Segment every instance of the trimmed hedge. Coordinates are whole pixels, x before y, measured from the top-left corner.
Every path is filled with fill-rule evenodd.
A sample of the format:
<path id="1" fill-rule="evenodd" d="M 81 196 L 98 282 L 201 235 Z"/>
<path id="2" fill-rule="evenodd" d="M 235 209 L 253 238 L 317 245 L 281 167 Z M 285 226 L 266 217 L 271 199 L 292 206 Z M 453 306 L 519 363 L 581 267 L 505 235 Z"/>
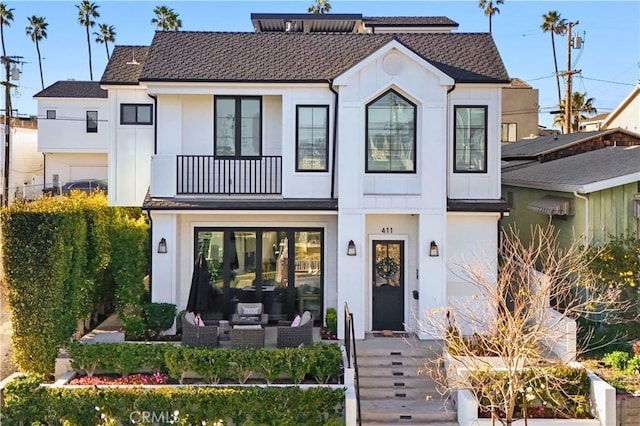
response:
<path id="1" fill-rule="evenodd" d="M 303 390 L 297 387 L 167 387 L 143 388 L 139 387 L 121 388 L 75 388 L 41 387 L 42 377 L 34 376 L 24 376 L 14 380 L 5 387 L 2 407 L 3 425 L 40 424 L 90 425 L 101 424 L 127 424 L 139 419 L 145 413 L 156 416 L 156 421 L 162 417 L 163 423 L 182 425 L 208 424 L 218 420 L 217 424 L 293 426 L 302 425 L 343 425 L 344 390 L 320 387 Z"/>
<path id="2" fill-rule="evenodd" d="M 156 371 L 168 373 L 170 377 L 182 383 L 188 372 L 194 372 L 210 383 L 230 382 L 245 383 L 256 374 L 263 378 L 268 385 L 283 377 L 289 378 L 296 385 L 307 379 L 312 379 L 319 383 L 338 382 L 342 360 L 342 355 L 337 345 L 319 343 L 301 348 L 261 349 L 203 348 L 194 348 L 161 343 L 155 344 L 112 343 L 90 345 L 72 342 L 67 348 L 72 367 L 88 376 L 92 376 L 97 370 L 107 373 L 117 373 L 123 376 L 131 373 L 145 371 Z"/>
<path id="3" fill-rule="evenodd" d="M 128 289 L 137 285 L 121 277 L 139 277 L 139 287 L 143 289 L 142 278 L 147 271 L 146 258 L 148 228 L 138 209 L 108 208 L 105 195 L 99 194 L 89 195 L 77 192 L 68 197 L 45 197 L 29 203 L 17 202 L 2 211 L 3 258 L 9 302 L 12 308 L 14 360 L 21 371 L 48 375 L 53 371 L 58 349 L 70 339 L 76 330 L 78 320 L 85 319 L 94 311 L 95 304 L 113 298 L 112 275 L 118 278 L 118 285 L 125 288 L 120 293 L 132 293 Z M 137 296 L 137 310 L 141 309 L 142 298 Z M 133 255 L 137 251 L 145 254 Z"/>

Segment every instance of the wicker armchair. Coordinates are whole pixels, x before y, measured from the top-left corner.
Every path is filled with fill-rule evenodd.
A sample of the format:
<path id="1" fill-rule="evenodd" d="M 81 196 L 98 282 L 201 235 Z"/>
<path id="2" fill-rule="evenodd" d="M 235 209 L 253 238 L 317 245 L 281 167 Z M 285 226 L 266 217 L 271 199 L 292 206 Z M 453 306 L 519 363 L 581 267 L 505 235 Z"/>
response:
<path id="1" fill-rule="evenodd" d="M 256 326 L 239 326 L 235 325 L 230 331 L 231 347 L 244 349 L 249 348 L 260 348 L 264 347 L 265 335 L 265 329 L 258 325 Z"/>
<path id="2" fill-rule="evenodd" d="M 298 347 L 301 345 L 311 345 L 313 342 L 313 319 L 300 326 L 291 327 L 289 322 L 279 322 L 279 325 L 277 329 L 277 348 L 292 347 Z"/>
<path id="3" fill-rule="evenodd" d="M 182 345 L 192 347 L 218 347 L 218 325 L 213 325 L 197 326 L 192 324 L 183 317 L 182 320 L 182 335 L 181 339 Z"/>

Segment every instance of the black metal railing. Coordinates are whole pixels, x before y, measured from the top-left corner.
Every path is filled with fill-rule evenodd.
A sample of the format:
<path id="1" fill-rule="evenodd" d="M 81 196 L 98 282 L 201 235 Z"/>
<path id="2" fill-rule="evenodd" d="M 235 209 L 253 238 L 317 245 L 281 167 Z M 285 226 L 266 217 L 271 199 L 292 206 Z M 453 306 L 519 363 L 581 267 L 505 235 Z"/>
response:
<path id="1" fill-rule="evenodd" d="M 203 195 L 216 194 L 234 195 L 239 194 L 255 194 L 262 195 L 282 193 L 282 156 L 270 156 L 246 158 L 227 158 L 208 155 L 177 155 L 177 194 Z"/>
<path id="2" fill-rule="evenodd" d="M 362 424 L 359 381 L 356 346 L 355 339 L 355 330 L 353 322 L 353 315 L 349 310 L 348 305 L 345 301 L 344 308 L 344 338 L 347 361 L 347 365 L 346 368 L 354 368 L 354 382 L 356 399 L 357 415 L 358 426 Z"/>

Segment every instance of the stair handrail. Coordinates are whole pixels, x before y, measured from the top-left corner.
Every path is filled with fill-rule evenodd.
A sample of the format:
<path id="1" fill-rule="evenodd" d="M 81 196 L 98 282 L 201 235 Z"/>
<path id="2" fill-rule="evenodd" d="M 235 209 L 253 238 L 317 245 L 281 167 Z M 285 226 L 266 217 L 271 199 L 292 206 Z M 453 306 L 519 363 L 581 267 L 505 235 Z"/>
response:
<path id="1" fill-rule="evenodd" d="M 344 306 L 344 338 L 347 362 L 347 368 L 352 368 L 353 364 L 354 374 L 354 382 L 356 399 L 357 417 L 357 422 L 359 426 L 362 426 L 361 406 L 360 397 L 359 380 L 357 359 L 357 355 L 355 339 L 355 330 L 353 320 L 353 315 L 349 310 L 348 305 L 345 301 Z"/>

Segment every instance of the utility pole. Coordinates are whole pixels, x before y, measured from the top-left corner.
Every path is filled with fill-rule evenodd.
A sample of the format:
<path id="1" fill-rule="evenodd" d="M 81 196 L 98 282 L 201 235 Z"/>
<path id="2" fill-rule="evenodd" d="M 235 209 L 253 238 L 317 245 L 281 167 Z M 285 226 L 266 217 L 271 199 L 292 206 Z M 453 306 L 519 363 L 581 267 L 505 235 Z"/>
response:
<path id="1" fill-rule="evenodd" d="M 566 92 L 564 109 L 566 134 L 572 133 L 571 121 L 572 117 L 572 75 L 582 72 L 579 70 L 571 70 L 571 56 L 572 40 L 571 33 L 572 27 L 579 24 L 579 21 L 567 23 L 567 71 L 563 73 L 566 77 Z"/>
<path id="2" fill-rule="evenodd" d="M 12 114 L 11 103 L 11 88 L 17 86 L 10 82 L 11 74 L 11 65 L 19 64 L 22 57 L 14 56 L 10 57 L 6 56 L 1 56 L 0 60 L 5 67 L 5 81 L 1 84 L 5 86 L 5 124 L 4 128 L 5 132 L 4 145 L 4 158 L 3 183 L 2 206 L 6 208 L 9 204 L 9 192 L 10 148 L 11 118 Z M 19 78 L 13 78 L 16 80 Z"/>

